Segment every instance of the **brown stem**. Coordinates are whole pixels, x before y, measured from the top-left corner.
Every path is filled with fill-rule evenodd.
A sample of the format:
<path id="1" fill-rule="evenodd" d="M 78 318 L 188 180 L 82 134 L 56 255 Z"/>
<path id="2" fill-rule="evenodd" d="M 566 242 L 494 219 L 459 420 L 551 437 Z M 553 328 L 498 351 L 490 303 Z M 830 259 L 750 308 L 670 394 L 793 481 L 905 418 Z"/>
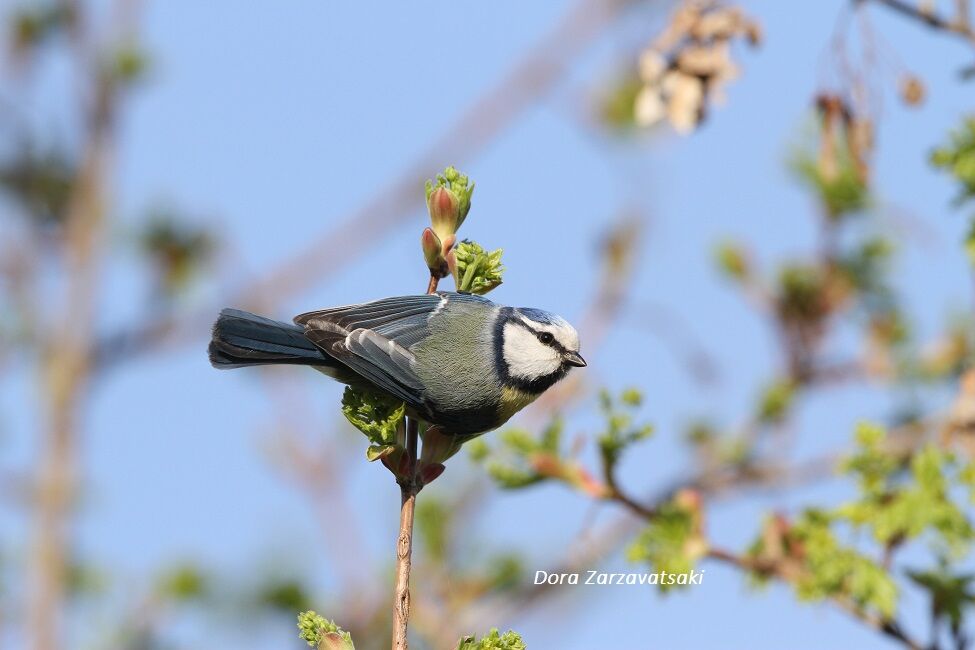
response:
<path id="1" fill-rule="evenodd" d="M 408 650 L 407 629 L 410 610 L 410 598 L 409 583 L 411 567 L 413 524 L 416 498 L 419 488 L 416 477 L 418 438 L 418 421 L 410 416 L 406 421 L 407 435 L 407 444 L 406 453 L 409 460 L 409 478 L 400 480 L 401 503 L 400 524 L 397 545 L 396 578 L 393 609 L 393 621 L 392 650 Z"/>
<path id="2" fill-rule="evenodd" d="M 412 553 L 412 543 L 416 497 L 422 487 L 417 479 L 419 435 L 418 421 L 412 417 L 406 417 L 406 456 L 408 460 L 408 478 L 398 480 L 401 496 L 400 526 L 397 542 L 396 580 L 394 593 L 393 616 L 392 650 L 407 650 L 408 646 L 407 631 L 410 612 L 410 594 L 409 587 Z M 439 278 L 431 274 L 426 293 L 433 294 L 437 289 Z"/>
<path id="3" fill-rule="evenodd" d="M 966 20 L 968 11 L 959 11 L 954 20 L 944 17 L 933 12 L 924 11 L 918 6 L 906 0 L 874 0 L 874 2 L 883 5 L 904 16 L 920 22 L 933 29 L 956 35 L 972 44 L 975 44 L 975 31 Z M 866 0 L 855 0 L 860 3 Z"/>
<path id="4" fill-rule="evenodd" d="M 46 398 L 47 425 L 42 434 L 42 449 L 37 472 L 36 519 L 30 571 L 30 593 L 27 610 L 27 627 L 31 636 L 30 647 L 36 650 L 53 650 L 64 646 L 59 637 L 66 591 L 70 514 L 76 479 L 78 423 L 82 398 L 90 377 L 90 357 L 94 339 L 95 312 L 100 274 L 100 244 L 105 230 L 104 187 L 112 149 L 113 97 L 102 91 L 106 96 L 93 107 L 91 129 L 87 135 L 86 152 L 67 211 L 65 220 L 66 298 L 58 326 L 51 329 L 43 343 L 43 388 Z"/>

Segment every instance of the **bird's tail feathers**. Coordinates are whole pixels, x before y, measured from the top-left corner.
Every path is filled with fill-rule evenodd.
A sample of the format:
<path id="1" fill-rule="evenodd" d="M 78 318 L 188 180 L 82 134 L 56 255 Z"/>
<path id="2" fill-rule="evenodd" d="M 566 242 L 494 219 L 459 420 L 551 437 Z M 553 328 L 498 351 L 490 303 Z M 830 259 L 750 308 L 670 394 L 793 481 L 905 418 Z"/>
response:
<path id="1" fill-rule="evenodd" d="M 291 324 L 279 322 L 236 309 L 223 309 L 213 327 L 212 339 L 208 349 L 209 360 L 215 368 L 223 369 L 257 365 L 274 364 L 329 365 L 329 359 L 321 350 L 305 337 L 303 328 Z"/>

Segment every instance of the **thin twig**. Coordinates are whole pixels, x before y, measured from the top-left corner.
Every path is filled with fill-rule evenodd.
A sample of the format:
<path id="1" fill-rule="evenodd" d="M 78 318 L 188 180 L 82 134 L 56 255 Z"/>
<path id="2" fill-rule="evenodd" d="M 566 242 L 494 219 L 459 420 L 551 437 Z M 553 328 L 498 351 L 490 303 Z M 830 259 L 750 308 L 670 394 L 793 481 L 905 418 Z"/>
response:
<path id="1" fill-rule="evenodd" d="M 423 488 L 417 476 L 419 452 L 418 420 L 412 417 L 406 417 L 406 457 L 408 461 L 408 478 L 398 480 L 401 493 L 400 527 L 397 542 L 396 580 L 394 596 L 392 646 L 392 650 L 407 650 L 408 646 L 407 631 L 410 608 L 410 596 L 409 585 L 412 556 L 412 545 L 415 505 L 417 494 Z M 428 283 L 426 294 L 432 294 L 436 292 L 440 278 L 432 274 Z"/>
<path id="2" fill-rule="evenodd" d="M 399 483 L 401 495 L 400 525 L 397 541 L 396 581 L 394 594 L 392 646 L 392 650 L 408 650 L 407 629 L 410 610 L 410 596 L 409 585 L 412 555 L 412 542 L 416 496 L 419 490 L 416 474 L 418 438 L 418 421 L 410 416 L 406 421 L 407 437 L 408 479 L 401 479 Z"/>
<path id="3" fill-rule="evenodd" d="M 961 12 L 954 20 L 946 18 L 934 12 L 923 11 L 919 6 L 905 0 L 873 0 L 873 1 L 907 17 L 920 22 L 933 29 L 956 35 L 975 46 L 975 32 L 970 23 L 964 21 L 965 12 Z M 856 0 L 857 3 L 862 3 L 867 0 Z"/>

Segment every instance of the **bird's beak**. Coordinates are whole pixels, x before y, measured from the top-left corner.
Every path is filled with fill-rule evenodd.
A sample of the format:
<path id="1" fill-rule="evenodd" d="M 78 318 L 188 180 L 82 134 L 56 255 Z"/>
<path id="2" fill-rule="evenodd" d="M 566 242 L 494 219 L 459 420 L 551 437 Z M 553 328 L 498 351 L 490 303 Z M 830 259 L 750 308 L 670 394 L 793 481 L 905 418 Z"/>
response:
<path id="1" fill-rule="evenodd" d="M 572 366 L 581 367 L 586 367 L 587 365 L 586 361 L 584 360 L 582 356 L 575 352 L 567 352 L 564 356 L 564 362 Z"/>

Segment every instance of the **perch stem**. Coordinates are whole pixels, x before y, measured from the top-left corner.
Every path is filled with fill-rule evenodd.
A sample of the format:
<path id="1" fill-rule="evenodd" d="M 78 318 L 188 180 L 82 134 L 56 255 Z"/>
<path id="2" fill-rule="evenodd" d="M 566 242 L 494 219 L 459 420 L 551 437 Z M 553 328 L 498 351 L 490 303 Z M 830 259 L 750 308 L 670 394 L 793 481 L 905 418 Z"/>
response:
<path id="1" fill-rule="evenodd" d="M 419 432 L 418 422 L 415 418 L 406 417 L 406 455 L 408 459 L 408 477 L 399 479 L 401 498 L 400 525 L 397 540 L 395 594 L 394 592 L 392 650 L 408 650 L 407 630 L 410 611 L 410 596 L 409 585 L 411 566 L 415 503 L 417 495 L 421 487 L 417 479 Z M 427 294 L 433 294 L 437 290 L 439 278 L 431 274 L 427 289 Z"/>
<path id="2" fill-rule="evenodd" d="M 415 503 L 418 490 L 416 478 L 416 465 L 418 441 L 418 422 L 413 418 L 407 418 L 407 455 L 409 459 L 409 478 L 399 480 L 401 496 L 400 527 L 397 542 L 397 551 L 395 595 L 393 611 L 393 627 L 392 650 L 408 650 L 407 629 L 410 610 L 410 600 L 409 581 L 410 577 Z"/>

